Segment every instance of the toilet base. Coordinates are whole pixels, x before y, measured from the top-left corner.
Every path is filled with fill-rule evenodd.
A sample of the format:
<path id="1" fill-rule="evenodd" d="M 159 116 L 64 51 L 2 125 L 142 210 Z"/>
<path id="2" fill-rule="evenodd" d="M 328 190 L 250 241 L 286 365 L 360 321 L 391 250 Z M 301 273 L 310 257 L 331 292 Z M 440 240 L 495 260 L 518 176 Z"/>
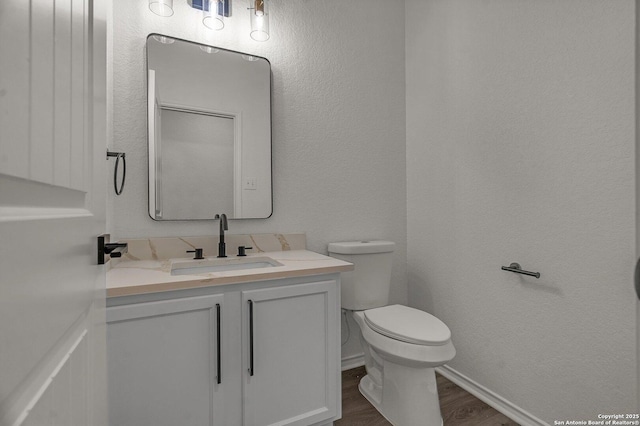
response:
<path id="1" fill-rule="evenodd" d="M 443 426 L 443 421 L 441 417 L 434 369 L 415 369 L 384 362 L 383 386 L 378 385 L 368 374 L 363 377 L 359 384 L 359 389 L 362 395 L 391 423 L 395 426 Z M 400 382 L 403 386 L 397 386 Z"/>
<path id="2" fill-rule="evenodd" d="M 370 329 L 364 319 L 364 312 L 358 311 L 352 314 L 359 327 L 359 335 L 363 348 L 367 375 L 360 380 L 359 389 L 363 395 L 389 422 L 396 426 L 441 426 L 443 422 L 441 417 L 435 373 L 435 367 L 445 364 L 455 356 L 455 350 L 450 341 L 443 345 L 427 346 L 411 344 L 386 337 Z"/>

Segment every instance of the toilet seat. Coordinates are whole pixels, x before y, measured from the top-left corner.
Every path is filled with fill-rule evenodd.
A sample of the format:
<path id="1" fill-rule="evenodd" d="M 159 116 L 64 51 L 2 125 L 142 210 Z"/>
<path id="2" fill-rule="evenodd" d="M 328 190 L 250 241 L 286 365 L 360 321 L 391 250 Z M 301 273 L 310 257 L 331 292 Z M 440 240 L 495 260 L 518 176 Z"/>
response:
<path id="1" fill-rule="evenodd" d="M 364 311 L 364 320 L 369 327 L 376 332 L 396 340 L 417 345 L 432 346 L 446 345 L 450 340 L 451 333 L 448 327 L 440 320 L 432 315 L 420 310 L 401 305 L 390 305 Z"/>

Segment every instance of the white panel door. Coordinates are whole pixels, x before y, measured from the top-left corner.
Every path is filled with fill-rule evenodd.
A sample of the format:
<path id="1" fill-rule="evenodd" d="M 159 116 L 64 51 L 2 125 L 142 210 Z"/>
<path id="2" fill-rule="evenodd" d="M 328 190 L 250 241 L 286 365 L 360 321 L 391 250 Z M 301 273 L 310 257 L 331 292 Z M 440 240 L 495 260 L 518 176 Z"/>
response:
<path id="1" fill-rule="evenodd" d="M 101 0 L 0 0 L 0 242 L 0 399 L 0 425 L 106 425 L 105 329 L 104 325 L 105 267 L 97 265 L 96 237 L 105 231 L 106 115 L 106 4 Z"/>
<path id="2" fill-rule="evenodd" d="M 314 283 L 286 286 L 242 292 L 243 330 L 243 347 L 245 365 L 243 387 L 243 425 L 248 426 L 281 425 L 304 426 L 328 420 L 339 414 L 341 393 L 339 382 L 339 321 L 337 292 L 338 286 L 334 280 Z"/>

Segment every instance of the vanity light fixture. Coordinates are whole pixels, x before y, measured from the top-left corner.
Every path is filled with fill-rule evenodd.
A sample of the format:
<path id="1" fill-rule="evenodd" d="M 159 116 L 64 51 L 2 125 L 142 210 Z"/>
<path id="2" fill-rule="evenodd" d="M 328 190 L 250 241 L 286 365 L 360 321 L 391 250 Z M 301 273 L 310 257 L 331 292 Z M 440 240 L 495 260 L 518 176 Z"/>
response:
<path id="1" fill-rule="evenodd" d="M 174 12 L 173 9 L 173 0 L 149 0 L 149 9 L 154 13 L 160 16 L 164 17 L 168 17 L 172 16 Z"/>
<path id="2" fill-rule="evenodd" d="M 269 33 L 269 17 L 267 0 L 251 0 L 253 4 L 253 7 L 249 8 L 250 14 L 251 29 L 250 36 L 253 40 L 263 42 L 268 40 L 270 36 Z"/>
<path id="3" fill-rule="evenodd" d="M 203 14 L 202 22 L 205 27 L 212 30 L 222 30 L 225 25 L 225 17 L 231 17 L 231 0 L 186 0 L 190 7 L 201 10 Z M 249 0 L 251 7 L 248 8 L 250 12 L 250 21 L 251 29 L 250 36 L 253 40 L 261 42 L 267 41 L 270 37 L 269 28 L 269 21 L 268 0 Z M 148 0 L 149 4 L 149 9 L 154 13 L 163 17 L 169 17 L 174 14 L 173 5 L 173 0 Z"/>

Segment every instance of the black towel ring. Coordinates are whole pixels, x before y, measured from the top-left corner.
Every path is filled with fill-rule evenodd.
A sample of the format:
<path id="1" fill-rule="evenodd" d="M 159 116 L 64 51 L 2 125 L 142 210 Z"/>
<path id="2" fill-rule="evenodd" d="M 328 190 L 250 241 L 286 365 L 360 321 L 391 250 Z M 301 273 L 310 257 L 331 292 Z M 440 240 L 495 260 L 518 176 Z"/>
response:
<path id="1" fill-rule="evenodd" d="M 124 152 L 113 152 L 107 151 L 107 159 L 110 157 L 116 157 L 116 161 L 114 173 L 114 188 L 116 195 L 121 195 L 125 183 L 126 175 L 126 161 Z M 123 167 L 123 175 L 121 185 L 118 189 L 117 178 L 118 168 L 120 160 L 122 157 Z"/>

